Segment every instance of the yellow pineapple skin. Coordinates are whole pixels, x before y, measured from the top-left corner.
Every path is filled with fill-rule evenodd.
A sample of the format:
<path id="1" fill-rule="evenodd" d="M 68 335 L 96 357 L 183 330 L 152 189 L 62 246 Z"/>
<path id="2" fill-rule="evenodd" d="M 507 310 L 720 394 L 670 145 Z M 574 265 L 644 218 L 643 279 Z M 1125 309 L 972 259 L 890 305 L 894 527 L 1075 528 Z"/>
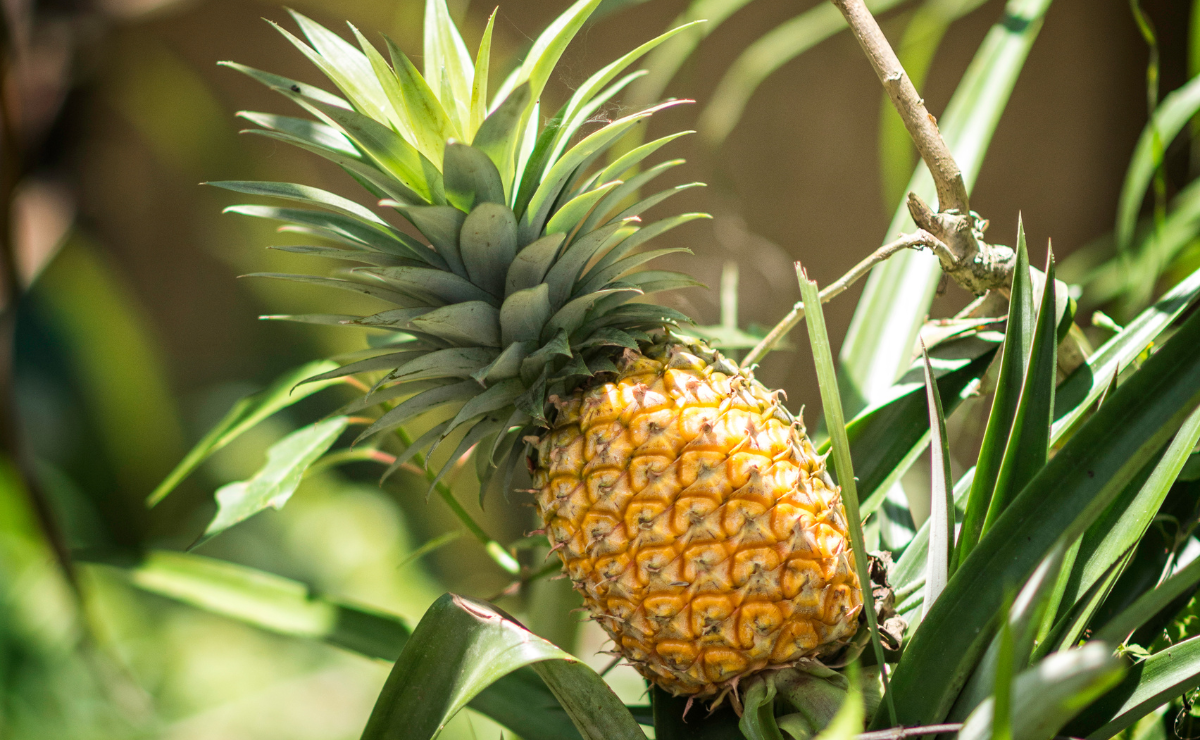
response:
<path id="1" fill-rule="evenodd" d="M 646 677 L 674 695 L 717 696 L 751 673 L 829 654 L 855 633 L 863 600 L 840 496 L 802 427 L 762 385 L 703 347 L 658 344 L 643 355 L 630 352 L 617 379 L 580 390 L 561 405 L 553 428 L 540 439 L 533 464 L 538 506 L 546 532 L 589 611 L 613 639 L 619 652 Z"/>

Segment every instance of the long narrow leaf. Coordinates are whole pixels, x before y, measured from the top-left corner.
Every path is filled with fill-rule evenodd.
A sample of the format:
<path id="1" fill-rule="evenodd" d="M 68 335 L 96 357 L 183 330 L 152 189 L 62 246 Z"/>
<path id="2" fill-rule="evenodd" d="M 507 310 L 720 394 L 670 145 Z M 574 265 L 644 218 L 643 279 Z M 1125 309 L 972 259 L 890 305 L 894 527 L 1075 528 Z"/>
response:
<path id="1" fill-rule="evenodd" d="M 940 396 L 926 349 L 922 346 L 930 427 L 933 440 L 931 447 L 931 494 L 929 539 L 924 603 L 926 611 L 934 604 L 944 588 L 949 576 L 950 558 L 954 545 L 954 508 L 952 496 L 953 484 L 950 465 L 950 450 Z"/>
<path id="2" fill-rule="evenodd" d="M 286 373 L 262 391 L 239 400 L 221 420 L 195 446 L 147 498 L 147 505 L 153 506 L 163 499 L 181 482 L 213 454 L 265 419 L 285 408 L 323 389 L 340 381 L 336 379 L 300 385 L 305 379 L 336 369 L 338 364 L 326 360 L 307 364 Z"/>
<path id="3" fill-rule="evenodd" d="M 1089 707 L 1084 714 L 1065 729 L 1073 736 L 1083 736 L 1091 740 L 1106 740 L 1173 698 L 1200 684 L 1200 636 L 1164 649 L 1130 668 L 1122 682 Z"/>
<path id="4" fill-rule="evenodd" d="M 1046 277 L 1028 363 L 1010 433 L 983 524 L 984 533 L 990 528 L 1020 491 L 1045 465 L 1048 458 L 1057 374 L 1057 327 L 1053 255 L 1049 254 L 1047 264 Z"/>
<path id="5" fill-rule="evenodd" d="M 1196 77 L 1177 90 L 1166 96 L 1142 132 L 1130 161 L 1118 203 L 1115 237 L 1118 250 L 1128 249 L 1132 244 L 1139 211 L 1154 172 L 1158 165 L 1154 154 L 1156 146 L 1160 149 L 1170 143 L 1200 108 L 1200 77 Z"/>
<path id="6" fill-rule="evenodd" d="M 1088 703 L 1121 680 L 1124 672 L 1121 661 L 1113 656 L 1103 645 L 1093 644 L 1083 648 L 1055 654 L 1017 677 L 1012 694 L 1013 715 L 1012 737 L 1022 740 L 1049 740 Z M 988 700 L 980 705 L 967 721 L 958 736 L 959 740 L 987 740 L 993 737 L 993 700 Z"/>
<path id="7" fill-rule="evenodd" d="M 964 560 L 978 541 L 992 496 L 1016 412 L 1034 333 L 1035 316 L 1027 250 L 1023 222 L 1019 217 L 1017 239 L 1016 260 L 1010 292 L 1008 320 L 1000 361 L 1000 367 L 992 404 L 976 464 L 976 473 L 967 505 L 956 551 L 955 564 Z"/>
<path id="8" fill-rule="evenodd" d="M 1200 559 L 1196 559 L 1154 588 L 1145 592 L 1131 605 L 1096 632 L 1095 639 L 1115 644 L 1121 643 L 1144 623 L 1164 610 L 1178 598 L 1193 590 L 1200 581 Z"/>
<path id="9" fill-rule="evenodd" d="M 904 652 L 891 684 L 902 723 L 919 724 L 942 719 L 992 633 L 1005 588 L 1023 581 L 1057 541 L 1070 541 L 1082 534 L 1142 466 L 1165 445 L 1200 401 L 1200 314 L 1189 319 L 1163 348 L 1142 365 L 1068 442 L 1016 498 L 951 579 L 938 603 L 929 611 Z"/>
<path id="10" fill-rule="evenodd" d="M 1180 429 L 1162 457 L 1153 468 L 1144 484 L 1134 491 L 1128 500 L 1120 500 L 1106 511 L 1084 535 L 1068 582 L 1060 612 L 1064 612 L 1085 596 L 1112 567 L 1141 541 L 1192 451 L 1200 439 L 1200 410 L 1193 413 Z"/>
<path id="11" fill-rule="evenodd" d="M 803 301 L 809 309 L 805 314 L 818 377 L 823 409 L 830 431 L 834 464 L 841 490 L 841 497 L 845 508 L 858 577 L 864 594 L 864 608 L 877 663 L 883 668 L 885 661 L 875 611 L 869 595 L 871 582 L 868 569 L 868 557 L 864 542 L 858 496 L 835 370 L 817 284 L 809 280 L 798 262 L 796 266 Z M 897 712 L 888 691 L 888 712 L 894 726 L 897 722 Z M 882 674 L 885 690 L 888 684 L 886 669 Z"/>

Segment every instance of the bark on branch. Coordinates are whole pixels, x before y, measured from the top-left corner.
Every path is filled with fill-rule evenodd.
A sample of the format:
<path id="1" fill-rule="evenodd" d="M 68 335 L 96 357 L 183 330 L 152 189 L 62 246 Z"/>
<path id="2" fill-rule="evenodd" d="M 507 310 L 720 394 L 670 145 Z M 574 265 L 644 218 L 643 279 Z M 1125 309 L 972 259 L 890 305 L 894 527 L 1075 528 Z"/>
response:
<path id="1" fill-rule="evenodd" d="M 894 106 L 899 113 L 917 149 L 933 175 L 937 190 L 940 211 L 955 210 L 964 214 L 969 212 L 969 199 L 960 169 L 941 135 L 934 117 L 927 110 L 924 103 L 876 21 L 862 0 L 832 0 L 845 17 L 854 35 L 870 61 Z"/>

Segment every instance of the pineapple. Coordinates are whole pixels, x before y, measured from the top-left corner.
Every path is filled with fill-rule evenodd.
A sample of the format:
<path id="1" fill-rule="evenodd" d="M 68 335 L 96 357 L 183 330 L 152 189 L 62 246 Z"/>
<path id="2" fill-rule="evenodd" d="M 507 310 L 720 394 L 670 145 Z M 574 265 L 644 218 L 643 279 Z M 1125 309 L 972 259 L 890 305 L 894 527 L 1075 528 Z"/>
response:
<path id="1" fill-rule="evenodd" d="M 420 453 L 454 445 L 451 460 L 473 449 L 482 490 L 509 488 L 518 464 L 528 461 L 546 533 L 593 616 L 642 675 L 679 696 L 718 697 L 750 673 L 819 657 L 845 643 L 855 633 L 862 601 L 840 496 L 796 418 L 748 372 L 677 330 L 685 315 L 635 298 L 697 284 L 687 275 L 639 268 L 670 250 L 640 250 L 650 238 L 705 215 L 685 213 L 645 224 L 643 214 L 687 185 L 628 202 L 680 160 L 642 169 L 642 162 L 681 134 L 668 135 L 597 165 L 623 134 L 675 100 L 581 131 L 638 73 L 618 77 L 631 63 L 682 28 L 643 44 L 590 77 L 546 123 L 538 105 L 555 62 L 601 0 L 579 0 L 552 24 L 495 93 L 488 90 L 493 13 L 473 61 L 442 0 L 427 0 L 423 75 L 393 42 L 384 40 L 389 60 L 355 28 L 357 47 L 299 13 L 292 13 L 307 41 L 279 30 L 327 76 L 340 94 L 229 62 L 305 108 L 316 120 L 259 113 L 240 114 L 258 126 L 254 133 L 292 144 L 333 161 L 424 237 L 418 240 L 374 209 L 314 187 L 287 183 L 223 182 L 222 188 L 295 201 L 310 208 L 235 206 L 233 212 L 281 221 L 285 231 L 317 238 L 324 246 L 282 247 L 287 251 L 352 263 L 332 276 L 272 275 L 366 294 L 389 304 L 373 315 L 292 315 L 292 320 L 370 328 L 384 333 L 362 357 L 318 378 L 359 375 L 371 384 L 354 409 L 384 408 L 359 439 L 395 430 L 416 416 L 435 413 L 442 420 L 401 452 L 392 470 Z"/>

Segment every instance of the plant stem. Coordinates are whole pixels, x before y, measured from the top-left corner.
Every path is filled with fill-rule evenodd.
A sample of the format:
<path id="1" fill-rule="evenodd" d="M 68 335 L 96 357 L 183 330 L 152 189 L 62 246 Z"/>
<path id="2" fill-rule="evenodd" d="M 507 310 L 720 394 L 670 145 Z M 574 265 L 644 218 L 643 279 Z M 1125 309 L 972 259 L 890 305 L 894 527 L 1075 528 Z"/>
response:
<path id="1" fill-rule="evenodd" d="M 903 249 L 929 248 L 937 254 L 940 259 L 954 258 L 945 244 L 928 232 L 920 228 L 915 233 L 905 235 L 881 247 L 856 265 L 843 276 L 820 292 L 820 302 L 827 302 L 847 289 L 864 276 L 877 264 L 886 260 Z M 803 301 L 796 303 L 790 312 L 773 327 L 770 331 L 748 354 L 742 362 L 742 367 L 747 368 L 760 361 L 804 318 L 805 312 Z"/>
<path id="2" fill-rule="evenodd" d="M 863 594 L 862 598 L 876 658 L 880 668 L 884 694 L 892 724 L 897 724 L 898 720 L 893 697 L 888 689 L 889 680 L 886 662 L 879 633 L 862 527 L 856 484 L 831 348 L 816 283 L 809 279 L 798 261 L 795 265 L 802 297 L 817 309 L 807 313 L 809 336 L 819 381 L 819 389 L 832 443 L 832 454 L 841 490 L 856 569 Z"/>
<path id="3" fill-rule="evenodd" d="M 854 737 L 857 740 L 902 740 L 906 738 L 928 735 L 934 735 L 959 731 L 963 727 L 963 723 L 949 723 L 945 724 L 933 725 L 920 727 L 900 728 L 862 733 Z"/>
<path id="4" fill-rule="evenodd" d="M 486 532 L 471 516 L 455 497 L 448 485 L 439 481 L 435 486 L 435 490 L 454 514 L 466 528 L 484 547 L 488 554 L 503 570 L 511 575 L 519 575 L 521 568 L 517 560 L 499 543 L 490 537 Z M 433 482 L 437 476 L 427 465 L 422 455 L 418 453 L 412 456 L 413 463 L 421 470 L 428 481 Z M 406 447 L 412 445 L 412 439 L 402 427 L 398 427 L 395 431 L 396 436 Z"/>
<path id="5" fill-rule="evenodd" d="M 935 118 L 930 114 L 891 46 L 862 0 L 831 0 L 846 18 L 852 32 L 870 61 L 894 106 L 901 117 L 918 151 L 930 170 L 936 185 L 940 211 L 955 210 L 964 215 L 969 212 L 969 197 L 959 168 L 938 129 Z"/>

